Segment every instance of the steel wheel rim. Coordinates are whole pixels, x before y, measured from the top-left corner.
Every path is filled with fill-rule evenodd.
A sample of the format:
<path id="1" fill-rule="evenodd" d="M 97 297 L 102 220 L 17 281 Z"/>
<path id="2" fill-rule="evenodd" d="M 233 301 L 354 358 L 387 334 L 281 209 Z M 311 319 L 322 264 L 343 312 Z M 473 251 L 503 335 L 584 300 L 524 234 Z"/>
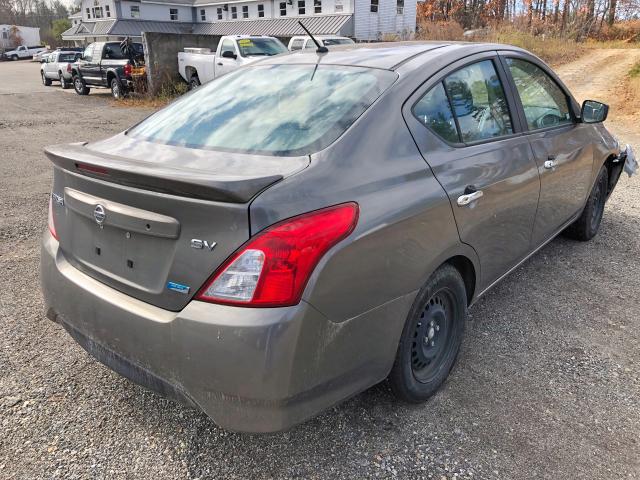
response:
<path id="1" fill-rule="evenodd" d="M 458 312 L 456 306 L 455 297 L 452 291 L 447 288 L 443 288 L 432 295 L 422 311 L 413 331 L 411 341 L 411 366 L 413 375 L 418 382 L 428 383 L 435 377 L 452 352 L 454 344 L 453 340 L 454 336 L 455 319 Z"/>

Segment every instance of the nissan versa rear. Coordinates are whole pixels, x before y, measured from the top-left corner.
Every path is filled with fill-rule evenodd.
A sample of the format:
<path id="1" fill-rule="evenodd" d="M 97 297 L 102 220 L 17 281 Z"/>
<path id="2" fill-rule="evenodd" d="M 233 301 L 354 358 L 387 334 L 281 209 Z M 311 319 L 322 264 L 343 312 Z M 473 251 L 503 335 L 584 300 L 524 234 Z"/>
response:
<path id="1" fill-rule="evenodd" d="M 608 107 L 592 100 L 581 108 L 547 65 L 525 51 L 500 45 L 414 44 L 335 50 L 325 54 L 303 53 L 274 57 L 227 75 L 174 102 L 123 133 L 101 141 L 49 147 L 46 151 L 55 168 L 48 223 L 42 246 L 42 279 L 48 317 L 60 323 L 91 355 L 133 381 L 204 410 L 219 426 L 236 431 L 269 432 L 288 428 L 387 378 L 399 398 L 416 403 L 428 399 L 445 380 L 459 352 L 468 305 L 562 230 L 583 241 L 596 235 L 607 199 L 632 151 L 622 150 L 602 125 Z"/>

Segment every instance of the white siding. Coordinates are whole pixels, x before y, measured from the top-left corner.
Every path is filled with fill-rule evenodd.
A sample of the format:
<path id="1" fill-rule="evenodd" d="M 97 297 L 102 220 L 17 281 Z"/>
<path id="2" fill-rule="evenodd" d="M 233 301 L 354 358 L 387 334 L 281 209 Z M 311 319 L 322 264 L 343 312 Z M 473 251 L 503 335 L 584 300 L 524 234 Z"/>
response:
<path id="1" fill-rule="evenodd" d="M 138 18 L 142 20 L 159 21 L 171 21 L 170 16 L 170 9 L 178 9 L 178 22 L 192 22 L 192 7 L 179 5 L 161 4 L 121 1 L 122 19 L 131 19 L 130 7 L 133 6 L 138 6 L 140 11 L 140 15 Z"/>
<path id="2" fill-rule="evenodd" d="M 228 3 L 221 3 L 217 5 L 197 6 L 197 22 L 202 22 L 200 10 L 205 9 L 206 17 L 205 23 L 223 21 L 233 21 L 231 14 L 231 8 L 235 6 L 237 8 L 238 16 L 237 20 L 243 20 L 242 13 L 242 7 L 246 5 L 249 6 L 249 20 L 259 19 L 257 5 L 263 3 L 265 14 L 263 18 L 280 18 L 280 6 L 281 0 L 257 0 L 250 2 Z M 305 0 L 305 15 L 299 15 L 298 4 L 298 0 L 293 0 L 293 5 L 288 5 L 285 0 L 286 8 L 286 17 L 301 17 L 319 15 L 314 13 L 314 0 Z M 343 13 L 347 14 L 353 12 L 353 0 L 337 0 L 342 1 L 343 9 L 341 12 L 335 12 L 335 6 L 336 0 L 322 0 L 322 14 L 326 14 Z M 223 12 L 223 19 L 218 21 L 217 14 L 217 8 L 222 8 L 225 4 L 228 5 L 228 10 Z"/>
<path id="3" fill-rule="evenodd" d="M 404 5 L 404 12 L 401 16 L 397 14 L 397 0 L 379 0 L 378 5 L 378 13 L 370 12 L 371 0 L 355 0 L 354 31 L 357 40 L 366 40 L 368 41 L 379 40 L 387 34 L 402 36 L 407 36 L 415 32 L 416 4 L 416 0 L 405 0 Z"/>

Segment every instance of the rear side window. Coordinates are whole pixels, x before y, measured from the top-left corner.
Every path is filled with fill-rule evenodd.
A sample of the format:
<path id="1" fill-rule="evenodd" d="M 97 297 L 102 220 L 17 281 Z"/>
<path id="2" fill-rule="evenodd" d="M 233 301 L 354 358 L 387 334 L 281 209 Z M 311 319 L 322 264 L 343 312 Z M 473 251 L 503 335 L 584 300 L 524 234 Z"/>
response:
<path id="1" fill-rule="evenodd" d="M 513 133 L 513 127 L 504 91 L 492 60 L 486 60 L 465 67 L 454 72 L 426 93 L 413 107 L 413 114 L 418 120 L 445 140 L 452 143 L 469 143 L 499 137 Z"/>
<path id="2" fill-rule="evenodd" d="M 444 139 L 452 143 L 459 143 L 459 138 L 450 104 L 446 94 L 442 82 L 434 87 L 417 102 L 413 109 L 414 116 L 422 123 Z"/>
<path id="3" fill-rule="evenodd" d="M 307 64 L 301 65 L 268 65 L 243 68 L 214 80 L 186 95 L 144 121 L 128 132 L 132 136 L 156 142 L 194 148 L 287 156 L 308 154 L 321 150 L 335 141 L 397 78 L 397 74 L 389 71 L 356 67 Z"/>
<path id="4" fill-rule="evenodd" d="M 446 78 L 444 83 L 459 125 L 461 140 L 466 143 L 497 137 L 513 133 L 511 120 L 504 92 L 493 63 L 490 59 L 462 68 Z"/>
<path id="5" fill-rule="evenodd" d="M 531 130 L 572 123 L 567 97 L 561 88 L 553 81 L 551 77 L 540 68 L 532 63 L 523 60 L 508 58 L 507 64 L 516 86 L 523 107 L 529 130 Z"/>

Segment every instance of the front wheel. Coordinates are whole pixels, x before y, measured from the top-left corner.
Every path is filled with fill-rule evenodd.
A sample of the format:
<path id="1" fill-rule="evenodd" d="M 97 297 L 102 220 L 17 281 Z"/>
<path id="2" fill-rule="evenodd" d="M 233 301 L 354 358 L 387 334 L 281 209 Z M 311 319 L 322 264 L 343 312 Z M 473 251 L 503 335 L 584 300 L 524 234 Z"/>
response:
<path id="1" fill-rule="evenodd" d="M 445 264 L 436 271 L 429 279 L 418 295 L 406 321 L 400 341 L 394 365 L 388 378 L 391 388 L 398 398 L 413 403 L 424 402 L 434 394 L 444 382 L 455 363 L 462 340 L 467 314 L 467 295 L 463 280 L 457 269 L 451 265 Z"/>
<path id="2" fill-rule="evenodd" d="M 591 240 L 597 233 L 599 229 L 603 215 L 608 191 L 608 171 L 606 166 L 602 166 L 584 209 L 580 217 L 563 232 L 566 236 L 575 240 L 584 241 Z"/>
<path id="3" fill-rule="evenodd" d="M 46 77 L 44 73 L 45 72 L 41 72 L 41 76 L 43 85 L 48 86 L 49 86 L 52 84 L 52 80 Z"/>
<path id="4" fill-rule="evenodd" d="M 90 91 L 90 88 L 86 86 L 85 82 L 84 81 L 79 75 L 75 75 L 73 78 L 73 82 L 74 88 L 77 94 L 80 95 L 88 95 Z"/>
<path id="5" fill-rule="evenodd" d="M 13 60 L 11 61 L 15 61 L 19 60 L 19 59 L 18 55 L 14 54 L 15 55 L 12 55 L 11 59 Z"/>

